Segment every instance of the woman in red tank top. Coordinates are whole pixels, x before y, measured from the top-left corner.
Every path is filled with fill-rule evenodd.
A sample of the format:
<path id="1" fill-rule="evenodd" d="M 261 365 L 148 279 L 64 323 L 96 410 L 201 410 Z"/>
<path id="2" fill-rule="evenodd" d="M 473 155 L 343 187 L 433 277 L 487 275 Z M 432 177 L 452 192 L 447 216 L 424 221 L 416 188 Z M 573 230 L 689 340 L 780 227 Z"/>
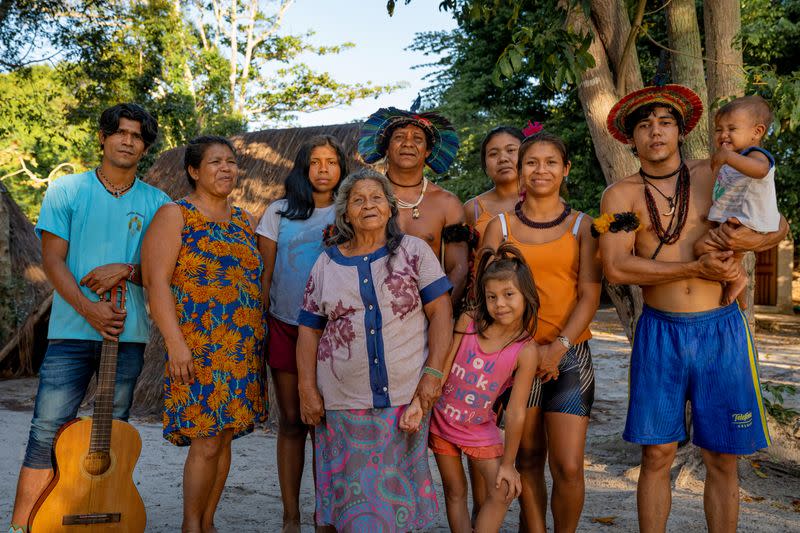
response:
<path id="1" fill-rule="evenodd" d="M 540 346 L 541 362 L 529 399 L 524 431 L 517 458 L 523 486 L 520 520 L 530 532 L 545 531 L 547 493 L 544 477 L 544 465 L 548 455 L 553 482 L 552 509 L 555 531 L 576 531 L 584 502 L 584 450 L 590 412 L 594 397 L 594 375 L 588 343 L 590 336 L 589 325 L 599 305 L 601 273 L 596 240 L 590 236 L 591 218 L 572 210 L 561 197 L 561 187 L 570 170 L 570 162 L 566 146 L 560 138 L 545 131 L 524 140 L 518 152 L 518 169 L 525 188 L 525 198 L 512 211 L 499 215 L 488 224 L 482 245 L 495 249 L 503 242 L 510 242 L 520 249 L 533 273 L 540 299 L 536 340 Z"/>

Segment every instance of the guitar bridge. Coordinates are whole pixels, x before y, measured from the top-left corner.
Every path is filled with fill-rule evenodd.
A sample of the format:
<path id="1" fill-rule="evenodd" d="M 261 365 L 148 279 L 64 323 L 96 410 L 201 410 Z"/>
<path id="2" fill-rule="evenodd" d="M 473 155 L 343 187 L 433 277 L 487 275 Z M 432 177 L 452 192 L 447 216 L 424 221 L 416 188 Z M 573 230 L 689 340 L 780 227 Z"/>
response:
<path id="1" fill-rule="evenodd" d="M 65 515 L 62 520 L 62 525 L 83 525 L 96 524 L 117 523 L 121 521 L 121 513 L 93 513 L 89 514 Z"/>

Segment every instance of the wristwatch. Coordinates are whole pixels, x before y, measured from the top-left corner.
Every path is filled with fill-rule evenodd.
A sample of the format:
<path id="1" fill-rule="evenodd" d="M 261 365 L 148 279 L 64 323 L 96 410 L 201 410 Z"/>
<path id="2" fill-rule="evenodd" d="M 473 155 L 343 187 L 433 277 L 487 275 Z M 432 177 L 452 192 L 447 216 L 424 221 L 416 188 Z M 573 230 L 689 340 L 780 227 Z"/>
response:
<path id="1" fill-rule="evenodd" d="M 562 335 L 560 335 L 556 337 L 557 342 L 558 341 L 568 350 L 572 348 L 572 345 L 568 338 Z"/>

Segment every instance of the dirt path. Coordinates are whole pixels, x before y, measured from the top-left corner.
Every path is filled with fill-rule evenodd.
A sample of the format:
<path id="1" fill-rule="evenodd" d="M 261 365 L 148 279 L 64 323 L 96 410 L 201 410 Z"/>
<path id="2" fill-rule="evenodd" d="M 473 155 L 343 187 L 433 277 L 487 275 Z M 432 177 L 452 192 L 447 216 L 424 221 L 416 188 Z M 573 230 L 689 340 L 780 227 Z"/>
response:
<path id="1" fill-rule="evenodd" d="M 591 342 L 597 377 L 596 401 L 593 409 L 586 454 L 586 501 L 579 531 L 633 531 L 637 530 L 635 494 L 640 449 L 621 440 L 627 401 L 628 343 L 611 310 L 601 310 L 593 323 L 594 338 Z M 773 427 L 774 446 L 770 450 L 740 460 L 741 498 L 740 531 L 800 531 L 800 448 L 796 439 L 778 434 Z M 281 507 L 277 480 L 274 433 L 261 429 L 252 435 L 235 441 L 232 470 L 216 518 L 221 531 L 254 532 L 280 531 Z M 172 446 L 161 438 L 161 426 L 152 422 L 133 420 L 143 439 L 143 454 L 138 463 L 135 479 L 148 511 L 148 532 L 179 532 L 181 516 L 181 473 L 186 450 Z M 36 387 L 36 379 L 0 380 L 0 526 L 8 523 L 18 470 L 23 455 Z M 673 470 L 673 503 L 668 530 L 684 532 L 705 530 L 702 506 L 702 481 L 704 473 L 697 449 L 688 445 L 680 451 Z M 759 335 L 757 341 L 761 356 L 761 381 L 792 384 L 800 388 L 800 344 L 795 336 Z M 305 531 L 311 531 L 313 500 L 310 471 L 306 471 L 302 494 Z M 517 504 L 507 516 L 502 531 L 517 531 Z M 448 531 L 443 507 L 438 522 L 430 531 Z M 799 394 L 786 399 L 785 406 L 800 409 Z M 441 487 L 431 458 L 441 503 Z"/>

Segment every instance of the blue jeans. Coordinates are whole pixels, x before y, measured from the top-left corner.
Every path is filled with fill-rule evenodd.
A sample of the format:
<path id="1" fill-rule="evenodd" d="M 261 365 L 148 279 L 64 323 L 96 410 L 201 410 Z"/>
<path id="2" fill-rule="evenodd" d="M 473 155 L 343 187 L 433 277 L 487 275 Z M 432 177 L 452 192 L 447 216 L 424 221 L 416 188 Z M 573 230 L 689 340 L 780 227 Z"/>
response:
<path id="1" fill-rule="evenodd" d="M 36 469 L 52 469 L 52 447 L 56 433 L 63 424 L 75 418 L 92 376 L 98 371 L 101 356 L 102 342 L 85 340 L 50 340 L 39 374 L 39 383 L 30 433 L 23 466 Z M 114 402 L 113 417 L 124 421 L 128 418 L 135 386 L 143 365 L 144 343 L 119 343 Z"/>

